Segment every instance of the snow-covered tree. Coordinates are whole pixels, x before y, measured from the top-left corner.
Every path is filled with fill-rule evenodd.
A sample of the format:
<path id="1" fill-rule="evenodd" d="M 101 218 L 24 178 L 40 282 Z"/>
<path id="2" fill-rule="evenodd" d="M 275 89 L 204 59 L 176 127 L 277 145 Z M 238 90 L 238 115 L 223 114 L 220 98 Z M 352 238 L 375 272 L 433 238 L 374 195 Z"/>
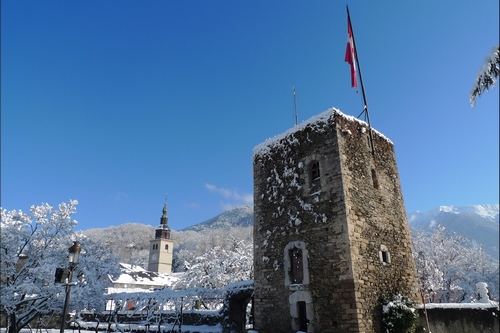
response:
<path id="1" fill-rule="evenodd" d="M 431 302 L 441 303 L 446 302 L 468 302 L 476 300 L 476 282 L 486 282 L 494 298 L 498 299 L 499 284 L 498 271 L 498 266 L 482 247 L 477 246 L 467 238 L 453 234 L 448 234 L 443 226 L 438 226 L 430 234 L 423 231 L 413 231 L 414 256 L 417 266 L 417 272 L 421 285 Z"/>
<path id="2" fill-rule="evenodd" d="M 119 258 L 112 253 L 98 242 L 87 237 L 80 233 L 78 233 L 73 236 L 79 243 L 82 249 L 78 265 L 75 270 L 74 275 L 78 277 L 79 283 L 71 289 L 71 299 L 75 301 L 70 304 L 73 310 L 80 310 L 84 309 L 100 311 L 104 309 L 106 302 L 104 292 L 106 288 L 111 286 L 109 275 L 116 277 L 120 275 Z"/>
<path id="3" fill-rule="evenodd" d="M 119 257 L 120 262 L 140 266 L 147 269 L 148 263 L 150 240 L 155 236 L 155 227 L 148 225 L 136 223 L 125 223 L 121 225 L 102 228 L 89 229 L 82 232 L 84 235 L 100 243 L 110 251 Z"/>
<path id="4" fill-rule="evenodd" d="M 233 227 L 225 229 L 219 229 L 205 230 L 201 232 L 189 230 L 191 231 L 172 232 L 172 238 L 175 243 L 173 257 L 174 272 L 181 272 L 186 270 L 186 267 L 195 263 L 197 257 L 204 256 L 211 249 L 218 247 L 226 250 L 230 249 L 234 240 L 241 241 L 246 244 L 253 244 L 253 227 Z"/>
<path id="5" fill-rule="evenodd" d="M 55 209 L 48 204 L 43 204 L 39 206 L 32 206 L 28 214 L 19 210 L 8 211 L 1 208 L 1 231 L 0 254 L 1 258 L 0 273 L 1 289 L 0 306 L 9 317 L 9 333 L 17 333 L 37 316 L 52 313 L 61 314 L 65 293 L 64 285 L 55 283 L 55 272 L 57 267 L 65 268 L 69 265 L 67 259 L 68 249 L 74 241 L 79 241 L 83 249 L 80 260 L 74 275 L 79 277 L 83 282 L 72 288 L 70 310 L 76 310 L 86 307 L 92 307 L 104 306 L 103 293 L 103 287 L 108 273 L 113 274 L 118 273 L 118 266 L 111 255 L 89 240 L 73 233 L 73 229 L 77 222 L 71 217 L 76 211 L 77 200 L 71 200 L 67 203 L 62 203 Z"/>
<path id="6" fill-rule="evenodd" d="M 240 240 L 229 234 L 224 245 L 216 245 L 206 249 L 191 262 L 186 261 L 184 265 L 186 269 L 186 273 L 175 285 L 175 289 L 185 289 L 202 287 L 203 288 L 221 289 L 230 283 L 252 279 L 253 277 L 253 246 L 251 242 Z"/>
<path id="7" fill-rule="evenodd" d="M 480 96 L 484 91 L 488 91 L 490 88 L 494 88 L 495 83 L 498 78 L 500 71 L 500 44 L 496 44 L 490 51 L 486 58 L 485 58 L 477 76 L 475 83 L 471 91 L 470 96 L 470 102 L 472 107 L 474 107 L 476 100 L 477 96 Z"/>

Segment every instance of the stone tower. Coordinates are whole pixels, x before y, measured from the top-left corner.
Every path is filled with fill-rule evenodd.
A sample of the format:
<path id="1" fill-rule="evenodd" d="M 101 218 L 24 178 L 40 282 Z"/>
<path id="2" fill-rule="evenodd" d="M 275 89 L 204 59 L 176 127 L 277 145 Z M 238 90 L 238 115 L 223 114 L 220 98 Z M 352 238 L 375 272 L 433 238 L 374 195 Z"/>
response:
<path id="1" fill-rule="evenodd" d="M 168 225 L 167 207 L 165 203 L 163 209 L 163 213 L 160 219 L 160 225 L 155 231 L 155 238 L 150 240 L 150 249 L 148 267 L 148 271 L 171 274 L 172 270 L 173 240 L 171 240 L 170 235 L 171 231 Z"/>
<path id="2" fill-rule="evenodd" d="M 412 255 L 411 241 L 396 162 L 393 142 L 374 130 L 370 131 L 366 123 L 331 109 L 254 148 L 254 299 L 254 327 L 261 333 L 318 332 L 381 332 L 381 314 L 380 297 L 385 294 L 400 293 L 416 300 L 416 270 Z M 372 152 L 371 139 L 375 147 Z"/>

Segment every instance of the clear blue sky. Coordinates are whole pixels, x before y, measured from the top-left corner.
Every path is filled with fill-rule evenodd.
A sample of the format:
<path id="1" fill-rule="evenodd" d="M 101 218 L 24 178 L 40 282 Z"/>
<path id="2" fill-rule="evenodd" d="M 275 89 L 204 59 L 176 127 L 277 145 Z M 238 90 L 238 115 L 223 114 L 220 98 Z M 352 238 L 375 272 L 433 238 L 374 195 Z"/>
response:
<path id="1" fill-rule="evenodd" d="M 349 67 L 344 58 L 347 36 L 345 3 L 336 1 L 112 1 L 9 1 L 1 1 L 1 203 L 3 208 L 28 210 L 31 205 L 46 202 L 54 205 L 77 198 L 79 229 L 110 226 L 130 222 L 158 225 L 165 197 L 168 193 L 169 223 L 174 231 L 204 221 L 230 207 L 246 204 L 253 191 L 252 149 L 263 141 L 294 126 L 292 85 L 296 87 L 299 122 L 335 106 L 348 115 L 358 116 L 362 109 L 361 93 L 350 87 Z M 499 4 L 497 0 L 469 1 L 348 1 L 368 102 L 372 126 L 394 141 L 407 211 L 425 211 L 441 205 L 467 205 L 499 202 L 499 87 L 480 97 L 472 110 L 468 96 L 484 58 L 499 39 Z"/>

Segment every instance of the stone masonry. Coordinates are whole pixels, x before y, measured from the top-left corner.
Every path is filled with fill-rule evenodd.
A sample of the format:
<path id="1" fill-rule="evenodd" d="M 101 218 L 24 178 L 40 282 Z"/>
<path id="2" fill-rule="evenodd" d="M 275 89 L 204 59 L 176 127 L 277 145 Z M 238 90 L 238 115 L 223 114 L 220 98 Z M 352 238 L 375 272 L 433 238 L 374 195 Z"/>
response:
<path id="1" fill-rule="evenodd" d="M 254 326 L 260 333 L 319 332 L 381 332 L 381 314 L 380 297 L 385 294 L 399 293 L 417 300 L 416 270 L 412 255 L 410 236 L 395 157 L 394 147 L 391 141 L 373 129 L 374 154 L 371 145 L 369 128 L 366 123 L 331 109 L 254 148 L 254 298 Z"/>

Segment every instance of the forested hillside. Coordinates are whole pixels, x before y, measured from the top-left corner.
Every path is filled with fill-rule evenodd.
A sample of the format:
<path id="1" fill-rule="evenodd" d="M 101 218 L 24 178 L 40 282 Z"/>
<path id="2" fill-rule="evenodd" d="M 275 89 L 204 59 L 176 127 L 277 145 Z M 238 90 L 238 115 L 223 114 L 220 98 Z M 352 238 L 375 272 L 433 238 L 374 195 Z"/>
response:
<path id="1" fill-rule="evenodd" d="M 485 249 L 478 240 L 480 234 L 474 233 L 475 239 L 466 238 L 461 231 L 477 227 L 479 221 L 484 225 L 484 219 L 466 209 L 466 213 L 457 208 L 441 207 L 436 211 L 409 214 L 415 258 L 421 285 L 427 290 L 432 290 L 432 299 L 437 302 L 460 302 L 473 300 L 475 293 L 475 282 L 487 282 L 494 298 L 498 300 L 499 286 L 498 261 L 487 253 L 496 247 L 492 243 Z M 200 286 L 218 288 L 228 283 L 253 278 L 253 212 L 251 207 L 242 207 L 222 213 L 218 216 L 183 231 L 172 231 L 171 235 L 174 245 L 173 268 L 174 272 L 185 272 L 184 278 L 176 288 L 188 288 Z M 154 236 L 155 227 L 147 225 L 128 223 L 120 226 L 100 229 L 89 229 L 83 233 L 89 237 L 100 242 L 113 253 L 120 257 L 122 262 L 138 265 L 147 268 L 149 249 L 149 242 Z M 492 214 L 492 224 L 498 229 L 498 213 L 494 213 L 498 205 L 487 211 Z"/>
<path id="2" fill-rule="evenodd" d="M 246 244 L 253 244 L 253 227 L 232 227 L 226 224 L 224 229 L 218 229 L 198 228 L 199 231 L 188 230 L 186 231 L 171 231 L 171 237 L 174 242 L 174 272 L 184 271 L 186 267 L 193 265 L 198 257 L 206 255 L 211 250 L 217 248 L 226 250 L 234 248 L 234 244 L 240 242 Z M 122 262 L 142 266 L 140 267 L 147 268 L 149 249 L 149 241 L 154 237 L 155 227 L 148 225 L 133 223 L 127 223 L 122 225 L 105 228 L 89 229 L 82 232 L 88 237 L 103 244 L 109 251 L 118 256 Z"/>

